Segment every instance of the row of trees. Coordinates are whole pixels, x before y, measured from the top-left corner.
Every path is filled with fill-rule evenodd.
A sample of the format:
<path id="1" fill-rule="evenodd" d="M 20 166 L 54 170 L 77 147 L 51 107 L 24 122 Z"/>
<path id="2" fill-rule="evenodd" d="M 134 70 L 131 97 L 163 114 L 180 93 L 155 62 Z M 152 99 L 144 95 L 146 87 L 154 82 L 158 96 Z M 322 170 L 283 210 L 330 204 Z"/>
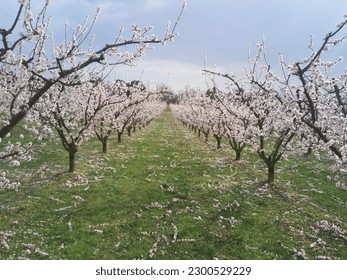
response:
<path id="1" fill-rule="evenodd" d="M 107 153 L 107 148 L 108 140 L 112 133 L 117 133 L 118 143 L 121 142 L 124 131 L 127 130 L 129 135 L 138 127 L 145 126 L 154 118 L 166 107 L 165 103 L 159 101 L 159 96 L 160 92 L 155 90 L 151 91 L 146 89 L 140 81 L 134 81 L 129 83 L 119 80 L 115 82 L 93 82 L 89 81 L 75 86 L 53 86 L 34 107 L 33 111 L 47 128 L 52 128 L 57 132 L 50 135 L 57 135 L 64 148 L 68 152 L 69 158 L 69 172 L 75 172 L 75 157 L 81 144 L 92 136 L 96 136 L 100 141 L 103 153 Z"/>
<path id="2" fill-rule="evenodd" d="M 206 134 L 211 132 L 220 144 L 221 137 L 225 137 L 236 152 L 236 159 L 239 159 L 243 148 L 247 145 L 252 148 L 265 163 L 268 170 L 268 182 L 273 184 L 276 163 L 291 152 L 314 153 L 318 158 L 322 152 L 332 158 L 342 171 L 347 161 L 347 132 L 346 128 L 347 114 L 347 76 L 345 71 L 341 74 L 337 73 L 343 58 L 328 61 L 323 59 L 329 55 L 329 50 L 341 44 L 346 37 L 342 32 L 347 23 L 347 18 L 343 19 L 335 29 L 324 37 L 323 42 L 318 48 L 314 48 L 311 39 L 309 46 L 310 53 L 308 57 L 289 65 L 281 55 L 279 59 L 278 75 L 271 69 L 277 69 L 269 64 L 266 56 L 264 40 L 258 45 L 255 56 L 249 59 L 249 65 L 241 76 L 205 69 L 204 74 L 208 76 L 214 85 L 205 93 L 193 94 L 189 92 L 181 96 L 180 105 L 173 105 L 172 109 L 178 118 Z"/>
<path id="3" fill-rule="evenodd" d="M 124 28 L 120 28 L 111 41 L 98 48 L 93 45 L 97 38 L 91 33 L 99 15 L 99 7 L 93 18 L 86 17 L 85 22 L 69 31 L 66 25 L 63 42 L 57 43 L 50 28 L 50 19 L 48 15 L 49 0 L 45 1 L 41 9 L 35 14 L 31 0 L 18 0 L 18 8 L 9 26 L 0 26 L 0 161 L 7 161 L 12 165 L 18 165 L 23 160 L 30 160 L 29 152 L 33 142 L 41 139 L 55 130 L 70 158 L 70 171 L 74 171 L 74 158 L 80 144 L 94 131 L 105 142 L 107 138 L 106 125 L 122 134 L 122 129 L 137 125 L 139 119 L 146 122 L 156 110 L 149 111 L 139 104 L 147 103 L 148 107 L 160 108 L 153 97 L 153 93 L 145 89 L 141 83 L 135 81 L 129 85 L 121 81 L 110 83 L 106 82 L 108 75 L 120 64 L 131 65 L 143 56 L 146 50 L 153 44 L 165 45 L 167 41 L 172 41 L 176 35 L 175 30 L 185 7 L 184 4 L 176 22 L 171 28 L 169 23 L 162 37 L 151 34 L 153 27 L 149 26 L 142 28 L 133 23 L 128 39 Z M 1 170 L 0 187 L 7 187 L 11 185 L 6 178 L 7 171 Z"/>

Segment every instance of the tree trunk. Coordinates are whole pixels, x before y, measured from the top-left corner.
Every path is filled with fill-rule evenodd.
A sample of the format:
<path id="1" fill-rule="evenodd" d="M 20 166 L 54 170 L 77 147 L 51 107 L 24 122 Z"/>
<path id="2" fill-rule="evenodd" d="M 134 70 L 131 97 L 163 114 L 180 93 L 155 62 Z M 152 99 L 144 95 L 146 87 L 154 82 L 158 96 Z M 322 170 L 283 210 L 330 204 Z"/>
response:
<path id="1" fill-rule="evenodd" d="M 107 141 L 106 139 L 103 143 L 102 141 L 102 150 L 105 155 L 107 152 Z"/>
<path id="2" fill-rule="evenodd" d="M 305 154 L 305 156 L 310 156 L 312 153 L 312 149 L 311 144 L 310 147 L 309 145 Z"/>
<path id="3" fill-rule="evenodd" d="M 71 173 L 75 171 L 75 156 L 77 151 L 73 150 L 70 150 L 69 153 L 69 172 L 71 172 Z"/>
<path id="4" fill-rule="evenodd" d="M 202 130 L 198 129 L 198 137 L 202 136 L 201 135 L 201 131 Z"/>
<path id="5" fill-rule="evenodd" d="M 131 130 L 132 128 L 130 126 L 129 128 L 127 128 L 128 135 L 130 138 L 131 134 Z"/>
<path id="6" fill-rule="evenodd" d="M 217 142 L 217 149 L 220 149 L 221 147 L 221 141 L 222 137 L 217 135 L 214 135 L 215 138 Z"/>
<path id="7" fill-rule="evenodd" d="M 231 147 L 235 152 L 236 155 L 235 160 L 236 161 L 241 159 L 241 154 L 245 146 L 245 144 L 237 141 L 235 138 L 229 138 L 229 143 Z"/>
<path id="8" fill-rule="evenodd" d="M 236 151 L 236 155 L 235 159 L 236 161 L 241 159 L 241 150 L 236 150 L 235 153 Z"/>
<path id="9" fill-rule="evenodd" d="M 122 142 L 122 133 L 124 132 L 119 132 L 118 130 L 117 137 L 117 142 L 120 143 Z"/>
<path id="10" fill-rule="evenodd" d="M 209 133 L 207 132 L 203 132 L 205 136 L 205 142 L 208 142 L 208 137 Z"/>
<path id="11" fill-rule="evenodd" d="M 274 182 L 275 172 L 275 167 L 273 166 L 269 166 L 268 169 L 268 183 L 271 184 Z"/>

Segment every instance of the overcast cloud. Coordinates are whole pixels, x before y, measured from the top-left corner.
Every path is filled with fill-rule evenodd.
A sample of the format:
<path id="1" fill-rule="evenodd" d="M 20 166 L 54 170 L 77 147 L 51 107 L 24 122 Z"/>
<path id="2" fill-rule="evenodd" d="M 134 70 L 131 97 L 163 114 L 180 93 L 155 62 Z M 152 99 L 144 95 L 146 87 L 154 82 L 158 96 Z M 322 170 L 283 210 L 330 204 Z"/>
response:
<path id="1" fill-rule="evenodd" d="M 117 68 L 112 78 L 129 79 L 139 79 L 152 82 L 167 83 L 176 90 L 183 89 L 185 85 L 205 87 L 205 81 L 201 71 L 204 66 L 204 53 L 207 52 L 208 64 L 216 63 L 221 71 L 227 70 L 238 73 L 247 62 L 248 46 L 255 50 L 256 44 L 264 35 L 266 44 L 267 54 L 271 63 L 276 64 L 278 53 L 283 54 L 288 62 L 293 62 L 301 59 L 309 53 L 307 46 L 310 34 L 314 36 L 314 42 L 318 46 L 325 34 L 333 29 L 347 11 L 347 3 L 343 0 L 266 0 L 262 1 L 256 0 L 188 0 L 186 9 L 177 29 L 179 35 L 173 44 L 168 44 L 164 47 L 156 46 L 154 51 L 148 51 L 146 55 L 138 64 L 136 68 L 129 68 L 121 67 Z M 86 15 L 93 16 L 97 7 L 101 6 L 101 12 L 98 23 L 94 30 L 96 34 L 96 43 L 101 45 L 114 39 L 120 27 L 128 27 L 133 23 L 143 26 L 148 25 L 153 25 L 155 34 L 160 35 L 164 33 L 167 20 L 175 21 L 183 2 L 183 0 L 52 0 L 48 13 L 52 18 L 52 25 L 56 40 L 62 34 L 65 22 L 72 26 L 82 23 Z M 16 12 L 17 1 L 2 1 L 0 15 L 2 24 L 11 20 Z M 347 51 L 345 44 L 331 54 L 336 57 L 346 55 Z M 34 6 L 40 6 L 43 0 L 32 0 Z"/>

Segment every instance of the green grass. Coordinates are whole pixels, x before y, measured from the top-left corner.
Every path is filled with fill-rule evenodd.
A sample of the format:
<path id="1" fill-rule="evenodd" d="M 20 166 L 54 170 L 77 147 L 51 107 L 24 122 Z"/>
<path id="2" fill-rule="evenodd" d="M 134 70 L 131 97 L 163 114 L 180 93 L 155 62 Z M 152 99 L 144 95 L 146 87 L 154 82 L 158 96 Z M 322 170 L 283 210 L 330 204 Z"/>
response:
<path id="1" fill-rule="evenodd" d="M 265 167 L 257 157 L 246 150 L 240 162 L 231 161 L 234 156 L 230 148 L 224 143 L 221 150 L 216 150 L 214 140 L 207 144 L 175 120 L 170 111 L 166 110 L 162 115 L 151 123 L 148 127 L 125 139 L 122 144 L 116 144 L 116 139 L 111 139 L 108 155 L 101 154 L 101 146 L 95 138 L 82 145 L 77 157 L 77 170 L 75 174 L 58 173 L 68 168 L 67 156 L 58 143 L 49 143 L 34 155 L 37 160 L 23 165 L 12 172 L 17 176 L 24 171 L 26 175 L 21 178 L 22 184 L 18 191 L 6 190 L 0 191 L 0 253 L 0 259 L 223 259 L 290 259 L 301 258 L 297 252 L 304 250 L 306 259 L 322 258 L 347 259 L 347 192 L 336 187 L 334 182 L 327 180 L 327 176 L 334 176 L 329 170 L 329 163 L 316 161 L 310 158 L 300 157 L 279 163 L 279 171 L 276 175 L 276 185 L 272 187 L 263 186 L 267 176 Z M 49 167 L 48 178 L 41 178 L 41 173 L 35 172 L 44 164 Z M 329 228 L 323 229 L 321 225 L 325 219 Z"/>

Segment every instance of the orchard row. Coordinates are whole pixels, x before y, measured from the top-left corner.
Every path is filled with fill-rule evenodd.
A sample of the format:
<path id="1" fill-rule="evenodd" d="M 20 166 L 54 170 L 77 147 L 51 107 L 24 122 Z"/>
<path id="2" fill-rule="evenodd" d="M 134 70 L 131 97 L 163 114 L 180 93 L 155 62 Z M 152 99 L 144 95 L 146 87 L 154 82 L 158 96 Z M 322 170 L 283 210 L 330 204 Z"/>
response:
<path id="1" fill-rule="evenodd" d="M 18 9 L 13 15 L 13 21 L 7 26 L 0 26 L 0 160 L 12 166 L 20 165 L 22 161 L 31 160 L 30 152 L 33 144 L 44 138 L 56 136 L 69 155 L 69 171 L 74 171 L 75 167 L 74 160 L 81 144 L 94 133 L 102 144 L 104 153 L 107 149 L 107 140 L 112 131 L 117 131 L 119 142 L 124 130 L 130 130 L 147 123 L 163 109 L 163 105 L 156 96 L 157 89 L 150 90 L 138 81 L 129 82 L 119 81 L 110 82 L 110 75 L 114 75 L 113 69 L 121 64 L 131 66 L 144 55 L 151 45 L 156 44 L 164 45 L 174 40 L 177 24 L 185 7 L 185 3 L 173 28 L 168 21 L 165 33 L 160 37 L 152 34 L 153 26 L 140 27 L 133 23 L 129 31 L 121 27 L 109 42 L 101 43 L 96 41 L 96 36 L 92 32 L 100 11 L 99 7 L 94 17 L 87 17 L 84 23 L 71 29 L 65 26 L 65 33 L 61 42 L 56 42 L 50 24 L 48 11 L 50 0 L 44 1 L 42 8 L 38 9 L 30 0 L 18 0 Z M 18 186 L 18 182 L 9 182 L 8 177 L 9 167 L 0 169 L 0 188 L 9 188 Z"/>
<path id="2" fill-rule="evenodd" d="M 321 46 L 315 50 L 311 40 L 309 46 L 310 54 L 306 59 L 292 63 L 287 63 L 283 56 L 279 56 L 279 65 L 275 67 L 268 62 L 266 54 L 264 40 L 258 45 L 254 58 L 249 57 L 249 66 L 239 75 L 218 72 L 214 69 L 203 71 L 212 85 L 206 93 L 200 90 L 187 89 L 185 93 L 181 95 L 179 103 L 171 107 L 177 118 L 194 129 L 205 135 L 211 134 L 216 138 L 219 148 L 222 137 L 226 138 L 236 154 L 236 160 L 240 159 L 242 151 L 246 145 L 256 152 L 268 168 L 268 183 L 274 183 L 275 167 L 278 161 L 294 153 L 307 154 L 314 153 L 318 159 L 322 155 L 327 155 L 335 162 L 339 172 L 345 172 L 344 166 L 347 162 L 347 71 L 341 71 L 342 57 L 326 61 L 329 56 L 331 48 L 336 48 L 346 37 L 343 29 L 347 23 L 347 14 L 343 21 L 337 25 L 336 29 L 326 35 Z M 276 68 L 280 74 L 274 73 Z"/>

